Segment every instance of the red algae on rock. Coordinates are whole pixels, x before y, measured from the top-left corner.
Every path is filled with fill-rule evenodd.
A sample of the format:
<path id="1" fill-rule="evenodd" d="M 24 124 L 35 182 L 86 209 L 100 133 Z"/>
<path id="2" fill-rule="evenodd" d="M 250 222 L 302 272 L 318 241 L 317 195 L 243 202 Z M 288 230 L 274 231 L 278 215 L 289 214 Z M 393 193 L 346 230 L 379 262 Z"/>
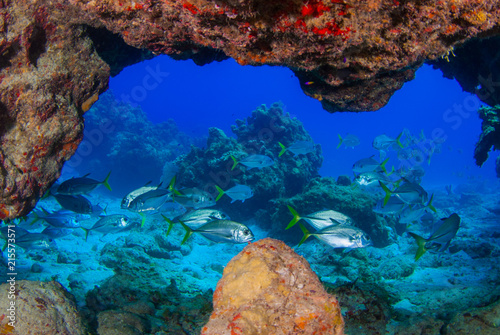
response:
<path id="1" fill-rule="evenodd" d="M 329 334 L 338 335 L 343 334 L 344 325 L 338 301 L 326 292 L 318 278 L 304 258 L 298 255 L 289 247 L 281 241 L 269 238 L 265 238 L 247 246 L 228 263 L 214 293 L 214 310 L 209 321 L 202 331 L 202 335 L 270 334 L 274 335 L 297 334 Z"/>

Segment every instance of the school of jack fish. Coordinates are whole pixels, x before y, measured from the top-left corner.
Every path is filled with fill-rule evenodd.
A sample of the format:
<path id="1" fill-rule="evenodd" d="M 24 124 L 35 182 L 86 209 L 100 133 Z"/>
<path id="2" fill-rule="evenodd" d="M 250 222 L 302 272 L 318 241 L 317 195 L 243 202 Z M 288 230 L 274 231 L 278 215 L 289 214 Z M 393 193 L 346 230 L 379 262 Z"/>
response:
<path id="1" fill-rule="evenodd" d="M 109 174 L 101 181 L 89 178 L 89 174 L 69 179 L 53 187 L 44 197 L 53 197 L 62 208 L 51 213 L 41 206 L 26 218 L 17 220 L 17 245 L 26 249 L 41 249 L 53 247 L 54 240 L 68 235 L 79 229 L 84 231 L 85 241 L 92 234 L 99 233 L 104 235 L 142 228 L 148 215 L 160 214 L 168 225 L 167 237 L 175 225 L 181 226 L 185 232 L 181 245 L 186 242 L 192 234 L 198 234 L 215 243 L 249 243 L 255 236 L 247 225 L 231 220 L 229 216 L 220 210 L 209 208 L 215 206 L 218 200 L 225 195 L 231 198 L 231 203 L 239 201 L 243 202 L 253 196 L 251 186 L 236 184 L 225 190 L 217 185 L 216 189 L 219 193 L 215 199 L 209 192 L 195 188 L 177 188 L 175 175 L 167 186 L 148 184 L 128 193 L 121 201 L 120 208 L 128 211 L 141 219 L 133 219 L 122 213 L 110 214 L 99 204 L 93 204 L 85 196 L 101 185 L 110 191 Z M 424 217 L 432 221 L 437 211 L 432 204 L 433 199 L 420 184 L 425 171 L 419 164 L 426 161 L 429 165 L 432 155 L 439 150 L 440 143 L 436 143 L 423 155 L 418 149 L 418 143 L 426 138 L 422 133 L 418 139 L 405 130 L 394 138 L 382 134 L 373 139 L 372 147 L 379 152 L 378 160 L 374 155 L 355 161 L 352 169 L 354 177 L 351 187 L 359 188 L 378 197 L 378 201 L 373 210 L 376 214 L 397 217 L 399 224 L 408 225 L 421 222 Z M 354 248 L 361 248 L 373 245 L 370 236 L 358 227 L 352 218 L 345 214 L 331 209 L 326 209 L 312 213 L 299 213 L 288 204 L 292 218 L 285 230 L 298 224 L 303 234 L 298 246 L 302 245 L 311 235 L 332 248 L 343 248 L 347 251 Z M 415 260 L 419 259 L 428 250 L 445 251 L 458 231 L 461 219 L 454 213 L 443 219 L 431 235 L 427 239 L 411 232 L 408 234 L 417 241 L 418 248 Z M 275 162 L 271 157 L 253 154 L 237 159 L 231 155 L 233 169 L 241 164 L 248 173 L 253 169 L 261 169 L 273 166 Z M 308 154 L 315 151 L 315 144 L 308 141 L 297 141 L 287 146 L 279 142 L 280 150 L 278 158 L 289 152 L 295 156 Z M 412 160 L 420 163 L 387 170 L 389 152 L 394 152 L 399 160 Z M 343 146 L 353 148 L 361 143 L 355 135 L 349 134 L 343 138 L 340 134 L 337 149 Z M 80 226 L 79 216 L 95 218 L 95 222 L 90 226 Z M 7 227 L 1 227 L 0 233 L 7 241 Z M 306 227 L 301 221 L 307 223 L 314 231 Z"/>

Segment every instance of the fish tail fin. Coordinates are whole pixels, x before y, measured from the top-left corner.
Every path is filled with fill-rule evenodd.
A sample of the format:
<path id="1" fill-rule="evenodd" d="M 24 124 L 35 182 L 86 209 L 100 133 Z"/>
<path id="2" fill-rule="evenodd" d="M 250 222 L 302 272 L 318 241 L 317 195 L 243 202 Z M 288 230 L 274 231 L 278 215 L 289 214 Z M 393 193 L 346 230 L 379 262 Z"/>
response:
<path id="1" fill-rule="evenodd" d="M 304 235 L 303 236 L 298 245 L 299 246 L 303 244 L 311 234 L 307 229 L 302 223 L 299 223 L 299 227 L 300 227 Z"/>
<path id="2" fill-rule="evenodd" d="M 235 170 L 234 169 L 237 165 L 239 163 L 234 156 L 231 155 L 231 157 L 233 161 L 233 166 L 232 166 L 231 170 Z"/>
<path id="3" fill-rule="evenodd" d="M 396 142 L 400 148 L 404 149 L 404 147 L 400 140 L 404 132 L 402 131 L 398 136 L 396 139 Z"/>
<path id="4" fill-rule="evenodd" d="M 52 195 L 52 193 L 50 189 L 48 189 L 43 195 L 40 199 L 43 200 L 48 198 L 48 197 Z"/>
<path id="5" fill-rule="evenodd" d="M 393 165 L 391 170 L 388 174 L 387 172 L 386 170 L 386 175 L 389 176 L 391 176 L 395 171 L 394 165 Z"/>
<path id="6" fill-rule="evenodd" d="M 286 147 L 280 142 L 278 142 L 278 143 L 282 149 L 279 154 L 278 157 L 281 157 L 286 151 Z"/>
<path id="7" fill-rule="evenodd" d="M 339 142 L 338 146 L 337 144 L 337 149 L 339 149 L 343 141 L 343 140 L 340 134 L 338 134 Z"/>
<path id="8" fill-rule="evenodd" d="M 379 182 L 379 183 L 382 188 L 386 194 L 384 198 L 383 206 L 385 206 L 389 200 L 389 199 L 392 194 L 392 193 L 386 185 L 380 181 Z"/>
<path id="9" fill-rule="evenodd" d="M 35 224 L 35 223 L 41 219 L 37 212 L 34 210 L 33 209 L 33 214 L 35 218 L 34 219 L 30 224 L 31 226 Z"/>
<path id="10" fill-rule="evenodd" d="M 45 215 L 50 215 L 50 214 L 44 207 L 40 207 L 42 211 L 44 214 Z"/>
<path id="11" fill-rule="evenodd" d="M 165 221 L 169 223 L 169 226 L 166 233 L 166 236 L 167 238 L 170 233 L 173 227 L 174 223 L 173 221 L 168 218 L 164 215 L 162 214 L 161 216 L 163 217 Z"/>
<path id="12" fill-rule="evenodd" d="M 185 224 L 185 223 L 180 220 L 179 219 L 179 223 L 181 223 L 181 224 L 186 231 L 186 233 L 181 243 L 181 245 L 184 244 L 193 233 L 192 229 Z"/>
<path id="13" fill-rule="evenodd" d="M 174 194 L 178 196 L 180 196 L 183 194 L 175 188 L 176 180 L 176 175 L 174 175 L 168 185 L 167 188 L 172 194 L 172 200 L 174 200 Z"/>
<path id="14" fill-rule="evenodd" d="M 437 212 L 436 208 L 432 205 L 432 201 L 433 201 L 434 194 L 432 194 L 430 199 L 427 205 L 425 206 L 427 207 L 434 212 L 437 213 Z"/>
<path id="15" fill-rule="evenodd" d="M 146 220 L 146 216 L 142 213 L 139 213 L 139 214 L 141 217 L 141 229 L 144 225 Z"/>
<path id="16" fill-rule="evenodd" d="M 106 215 L 107 215 L 107 211 L 108 205 L 107 203 L 105 207 L 103 210 L 103 211 L 105 214 Z"/>
<path id="17" fill-rule="evenodd" d="M 108 181 L 111 173 L 111 172 L 110 170 L 108 174 L 102 183 L 109 191 L 113 191 L 112 190 L 110 186 Z"/>
<path id="18" fill-rule="evenodd" d="M 224 190 L 222 190 L 219 186 L 215 185 L 215 186 L 219 193 L 215 200 L 216 201 L 218 201 L 224 194 L 225 193 Z"/>
<path id="19" fill-rule="evenodd" d="M 294 217 L 293 218 L 290 222 L 286 228 L 287 229 L 291 228 L 292 227 L 301 219 L 299 215 L 296 210 L 291 207 L 292 206 L 287 205 L 288 208 L 291 213 Z"/>
<path id="20" fill-rule="evenodd" d="M 385 159 L 380 165 L 380 166 L 384 172 L 385 173 L 387 174 L 387 171 L 385 167 L 386 163 L 389 161 L 389 157 Z"/>
<path id="21" fill-rule="evenodd" d="M 416 234 L 409 232 L 410 235 L 416 240 L 418 247 L 415 257 L 415 261 L 417 261 L 427 250 L 425 247 L 426 239 Z"/>
<path id="22" fill-rule="evenodd" d="M 85 231 L 85 240 L 87 243 L 88 236 L 91 230 L 92 229 L 81 227 L 80 228 Z"/>

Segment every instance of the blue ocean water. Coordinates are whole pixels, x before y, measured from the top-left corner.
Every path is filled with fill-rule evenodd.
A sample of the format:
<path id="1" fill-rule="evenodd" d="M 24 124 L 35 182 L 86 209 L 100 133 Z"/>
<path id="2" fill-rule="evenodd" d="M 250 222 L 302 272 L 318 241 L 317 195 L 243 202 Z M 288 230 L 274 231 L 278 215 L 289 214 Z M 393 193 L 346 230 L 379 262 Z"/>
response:
<path id="1" fill-rule="evenodd" d="M 196 234 L 181 246 L 185 232 L 178 223 L 166 237 L 169 224 L 156 212 L 141 215 L 120 206 L 122 199 L 127 193 L 145 185 L 154 189 L 167 169 L 163 164 L 174 161 L 178 156 L 205 146 L 209 127 L 216 127 L 235 138 L 231 130 L 237 119 L 246 120 L 258 106 L 281 102 L 284 111 L 301 122 L 314 141 L 322 147 L 323 163 L 319 173 L 324 177 L 353 176 L 353 162 L 372 156 L 379 160 L 379 152 L 372 147 L 373 138 L 383 134 L 395 139 L 400 133 L 406 146 L 410 137 L 415 138 L 411 154 L 423 159 L 412 161 L 411 167 L 423 167 L 422 186 L 431 194 L 438 212 L 429 223 L 413 222 L 406 229 L 428 237 L 436 229 L 436 222 L 457 211 L 463 222 L 448 251 L 428 252 L 418 261 L 414 260 L 417 247 L 413 238 L 397 230 L 398 215 L 378 216 L 372 223 L 383 225 L 372 230 L 385 236 L 384 246 L 362 248 L 348 252 L 332 248 L 312 238 L 297 248 L 302 233 L 298 227 L 287 231 L 266 226 L 259 221 L 257 207 L 252 218 L 244 221 L 251 229 L 257 240 L 271 235 L 283 239 L 310 262 L 312 268 L 325 283 L 340 286 L 353 283 L 373 285 L 387 292 L 388 298 L 384 303 L 391 306 L 393 314 L 386 329 L 388 334 L 398 334 L 407 320 L 422 320 L 429 316 L 448 322 L 452 313 L 487 304 L 499 295 L 499 190 L 493 166 L 498 153 L 494 152 L 481 169 L 473 161 L 474 146 L 480 134 L 481 124 L 476 111 L 481 104 L 475 96 L 462 91 L 456 82 L 443 78 L 440 72 L 426 65 L 417 71 L 416 78 L 394 94 L 388 105 L 376 112 L 329 114 L 321 108 L 320 102 L 303 94 L 297 79 L 289 69 L 277 67 L 243 67 L 230 60 L 198 67 L 191 61 L 175 61 L 163 55 L 150 60 L 127 68 L 109 82 L 112 95 L 103 95 L 86 116 L 86 135 L 77 153 L 65 167 L 60 182 L 87 174 L 101 182 L 111 169 L 110 182 L 113 192 L 101 186 L 84 195 L 107 210 L 100 215 L 125 215 L 136 225 L 129 230 L 91 231 L 87 240 L 83 230 L 75 229 L 72 234 L 56 239 L 50 249 L 20 251 L 19 279 L 42 280 L 58 280 L 75 295 L 79 306 L 95 312 L 124 309 L 134 301 L 128 294 L 120 303 L 105 305 L 99 296 L 112 297 L 132 291 L 146 301 L 155 303 L 156 326 L 159 334 L 195 334 L 200 325 L 183 325 L 184 333 L 173 330 L 174 321 L 157 316 L 177 309 L 169 298 L 158 301 L 157 293 L 168 287 L 175 289 L 180 301 L 203 294 L 210 296 L 228 261 L 244 248 L 244 244 L 213 243 Z M 238 221 L 246 206 L 255 206 L 254 198 L 233 203 L 225 196 L 210 208 L 234 208 L 232 218 Z M 363 316 L 364 304 L 350 305 L 340 300 L 346 322 L 354 322 L 356 315 Z M 102 217 L 76 214 L 71 217 L 82 227 L 89 229 Z M 62 207 L 50 197 L 39 202 L 38 216 L 42 208 L 54 213 Z M 348 135 L 358 136 L 360 144 L 352 148 L 339 145 L 339 134 L 344 138 Z M 39 233 L 48 225 L 32 217 L 22 226 Z M 273 199 L 272 206 L 283 207 L 282 220 L 288 222 L 292 217 L 286 206 L 288 199 Z M 395 150 L 388 150 L 388 169 L 400 163 Z M 308 155 L 294 158 L 289 153 L 280 161 L 306 163 Z M 184 320 L 207 318 L 189 310 Z M 182 213 L 173 213 L 164 207 L 159 212 L 173 219 Z M 243 177 L 261 173 L 256 169 L 244 171 Z M 372 208 L 364 206 L 359 214 L 369 216 Z M 138 108 L 115 104 L 114 98 Z M 369 203 L 364 196 L 359 196 L 359 202 Z M 351 331 L 346 334 L 371 334 Z M 100 299 L 99 305 L 89 304 Z M 113 118 L 110 126 L 107 118 Z"/>
<path id="2" fill-rule="evenodd" d="M 192 136 L 206 136 L 209 127 L 219 127 L 230 137 L 232 133 L 230 127 L 236 119 L 244 119 L 261 104 L 269 106 L 275 102 L 283 102 L 286 112 L 300 120 L 315 142 L 321 144 L 325 159 L 320 172 L 322 176 L 352 175 L 352 164 L 358 160 L 378 153 L 372 146 L 373 139 L 382 133 L 394 138 L 406 128 L 416 137 L 423 131 L 427 139 L 438 137 L 444 140 L 440 153 L 432 156 L 431 164 L 421 164 L 426 170 L 425 183 L 459 183 L 467 178 L 481 177 L 495 180 L 494 163 L 497 153 L 493 153 L 481 169 L 473 161 L 474 148 L 481 130 L 481 123 L 476 112 L 481 103 L 474 95 L 462 91 L 457 82 L 442 77 L 441 72 L 426 64 L 418 70 L 414 80 L 406 83 L 403 88 L 395 93 L 387 106 L 376 112 L 330 114 L 322 109 L 320 102 L 302 93 L 298 80 L 288 68 L 266 66 L 254 67 L 238 65 L 234 60 L 213 63 L 199 67 L 191 61 L 175 61 L 166 56 L 160 56 L 124 69 L 120 75 L 110 80 L 110 88 L 119 100 L 126 101 L 141 107 L 152 122 L 163 122 L 172 118 L 181 130 Z M 361 144 L 353 149 L 336 148 L 339 141 L 337 134 L 344 136 L 350 133 L 359 137 Z"/>

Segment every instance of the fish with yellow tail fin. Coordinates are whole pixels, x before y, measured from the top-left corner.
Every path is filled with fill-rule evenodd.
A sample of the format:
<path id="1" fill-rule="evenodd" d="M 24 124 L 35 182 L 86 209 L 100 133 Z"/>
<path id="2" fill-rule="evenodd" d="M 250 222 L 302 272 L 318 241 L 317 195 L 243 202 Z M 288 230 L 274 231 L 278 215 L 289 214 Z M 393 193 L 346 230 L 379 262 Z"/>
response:
<path id="1" fill-rule="evenodd" d="M 323 210 L 312 213 L 304 216 L 300 216 L 295 209 L 288 205 L 287 207 L 293 216 L 294 216 L 286 228 L 288 229 L 295 225 L 299 220 L 303 219 L 316 229 L 320 230 L 326 227 L 334 225 L 348 225 L 353 224 L 353 220 L 348 216 L 342 213 L 332 210 Z"/>
<path id="2" fill-rule="evenodd" d="M 315 150 L 314 143 L 307 141 L 297 141 L 288 147 L 287 147 L 280 142 L 278 142 L 278 143 L 282 149 L 277 157 L 281 157 L 286 151 L 291 151 L 294 155 L 294 157 L 298 155 L 305 155 L 314 151 Z"/>
<path id="3" fill-rule="evenodd" d="M 305 242 L 308 237 L 313 236 L 320 240 L 322 242 L 334 248 L 345 248 L 349 249 L 366 247 L 372 245 L 372 242 L 369 236 L 362 230 L 353 226 L 343 225 L 329 226 L 313 233 L 310 233 L 300 222 L 299 225 L 304 234 L 304 235 L 298 245 L 299 246 Z"/>
<path id="4" fill-rule="evenodd" d="M 430 237 L 426 239 L 414 233 L 409 232 L 410 235 L 416 240 L 418 247 L 415 257 L 416 262 L 426 251 L 431 249 L 435 249 L 442 252 L 446 250 L 449 245 L 451 240 L 455 237 L 460 225 L 461 218 L 455 213 L 453 213 L 447 218 L 442 219 L 442 223 L 437 229 Z"/>
<path id="5" fill-rule="evenodd" d="M 90 174 L 84 175 L 86 176 L 76 178 L 72 178 L 61 183 L 57 189 L 57 193 L 65 195 L 78 195 L 88 193 L 93 190 L 98 186 L 102 184 L 110 191 L 112 190 L 108 182 L 111 172 L 111 170 L 102 182 L 86 177 Z"/>
<path id="6" fill-rule="evenodd" d="M 203 236 L 211 241 L 218 243 L 231 243 L 236 244 L 249 242 L 253 240 L 254 236 L 251 230 L 246 226 L 244 224 L 229 220 L 215 220 L 207 223 L 196 229 L 192 229 L 179 219 L 179 222 L 186 231 L 186 233 L 181 243 L 183 245 L 193 233 L 199 233 Z"/>

